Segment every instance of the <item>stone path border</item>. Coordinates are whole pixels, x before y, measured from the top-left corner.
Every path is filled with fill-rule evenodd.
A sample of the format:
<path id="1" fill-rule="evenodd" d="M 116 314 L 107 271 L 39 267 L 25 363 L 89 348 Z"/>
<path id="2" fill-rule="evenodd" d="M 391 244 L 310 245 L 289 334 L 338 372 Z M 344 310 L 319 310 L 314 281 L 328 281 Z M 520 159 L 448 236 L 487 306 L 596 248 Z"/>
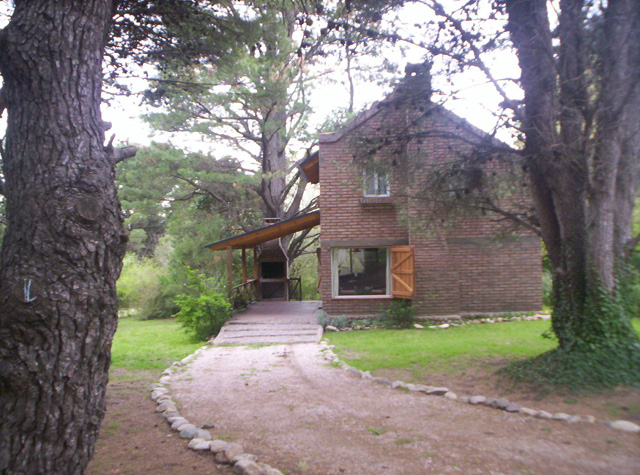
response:
<path id="1" fill-rule="evenodd" d="M 334 347 L 325 340 L 321 340 L 320 344 L 325 360 L 363 379 L 388 386 L 392 388 L 434 396 L 442 396 L 450 400 L 473 405 L 481 405 L 508 412 L 518 413 L 539 418 L 574 423 L 578 422 L 593 423 L 628 432 L 640 432 L 640 426 L 629 421 L 624 420 L 608 421 L 598 421 L 593 415 L 571 415 L 561 412 L 552 414 L 546 411 L 533 409 L 521 406 L 504 398 L 491 398 L 481 395 L 476 395 L 468 397 L 459 397 L 452 391 L 445 387 L 437 387 L 419 384 L 412 384 L 399 381 L 392 381 L 385 377 L 373 377 L 369 371 L 361 371 L 341 361 L 333 351 Z"/>
<path id="2" fill-rule="evenodd" d="M 257 456 L 246 452 L 241 444 L 218 439 L 213 440 L 210 432 L 204 428 L 199 428 L 180 415 L 167 387 L 170 383 L 172 374 L 184 368 L 207 349 L 213 346 L 210 342 L 179 362 L 175 362 L 163 372 L 159 382 L 150 385 L 151 399 L 157 403 L 156 412 L 160 412 L 173 430 L 179 433 L 180 439 L 189 439 L 188 448 L 195 451 L 212 452 L 215 462 L 232 465 L 235 475 L 284 475 L 281 471 L 258 461 Z M 450 400 L 473 405 L 481 405 L 508 412 L 517 413 L 537 418 L 572 423 L 587 423 L 596 424 L 627 432 L 640 433 L 640 426 L 629 421 L 623 420 L 610 421 L 598 420 L 592 415 L 571 415 L 561 412 L 553 414 L 546 411 L 523 407 L 504 398 L 491 398 L 481 395 L 466 397 L 459 397 L 452 391 L 445 387 L 438 387 L 394 381 L 384 377 L 373 377 L 369 371 L 361 371 L 340 360 L 326 340 L 322 340 L 319 344 L 324 359 L 340 368 L 361 378 L 396 389 L 433 396 L 441 396 Z"/>
<path id="3" fill-rule="evenodd" d="M 207 344 L 179 362 L 175 362 L 163 372 L 159 382 L 153 384 L 148 388 L 151 392 L 151 399 L 157 403 L 156 411 L 161 413 L 173 430 L 179 433 L 180 439 L 189 439 L 188 448 L 195 451 L 206 452 L 211 452 L 216 462 L 233 466 L 234 473 L 240 475 L 284 475 L 281 471 L 263 463 L 259 463 L 257 456 L 246 452 L 241 444 L 217 439 L 213 440 L 210 432 L 204 428 L 199 428 L 180 415 L 172 398 L 168 387 L 171 375 L 189 364 L 205 350 L 209 348 L 212 344 Z"/>

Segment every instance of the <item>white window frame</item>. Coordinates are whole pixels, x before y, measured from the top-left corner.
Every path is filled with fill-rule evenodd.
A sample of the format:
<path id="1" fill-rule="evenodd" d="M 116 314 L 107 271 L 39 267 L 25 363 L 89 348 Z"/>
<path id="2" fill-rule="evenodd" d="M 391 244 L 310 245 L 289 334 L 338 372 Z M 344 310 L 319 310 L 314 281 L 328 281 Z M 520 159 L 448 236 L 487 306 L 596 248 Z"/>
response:
<path id="1" fill-rule="evenodd" d="M 387 246 L 377 246 L 373 245 L 371 246 L 336 247 L 330 249 L 331 261 L 331 280 L 332 298 L 345 299 L 366 299 L 387 298 L 391 297 L 392 288 L 391 287 L 391 248 Z M 339 295 L 339 272 L 337 259 L 335 259 L 335 251 L 346 249 L 361 249 L 364 248 L 382 248 L 386 249 L 385 294 L 367 295 Z"/>
<path id="2" fill-rule="evenodd" d="M 389 173 L 385 170 L 380 171 L 372 169 L 365 169 L 363 172 L 363 197 L 386 197 L 390 196 L 390 188 Z M 386 184 L 386 193 L 379 193 L 379 182 L 382 177 Z M 375 192 L 373 193 L 368 193 L 369 186 L 368 185 L 372 179 L 373 180 Z"/>

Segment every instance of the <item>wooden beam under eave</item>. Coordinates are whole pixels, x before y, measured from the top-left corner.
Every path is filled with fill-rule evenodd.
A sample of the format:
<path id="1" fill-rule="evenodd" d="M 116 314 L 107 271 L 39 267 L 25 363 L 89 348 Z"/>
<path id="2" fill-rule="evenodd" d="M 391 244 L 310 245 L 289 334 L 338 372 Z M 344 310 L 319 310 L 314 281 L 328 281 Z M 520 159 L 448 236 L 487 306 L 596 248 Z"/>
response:
<path id="1" fill-rule="evenodd" d="M 237 250 L 243 247 L 255 246 L 302 230 L 308 229 L 320 224 L 320 211 L 315 211 L 308 214 L 272 225 L 250 232 L 220 241 L 207 246 L 211 250 L 223 250 L 230 246 Z"/>

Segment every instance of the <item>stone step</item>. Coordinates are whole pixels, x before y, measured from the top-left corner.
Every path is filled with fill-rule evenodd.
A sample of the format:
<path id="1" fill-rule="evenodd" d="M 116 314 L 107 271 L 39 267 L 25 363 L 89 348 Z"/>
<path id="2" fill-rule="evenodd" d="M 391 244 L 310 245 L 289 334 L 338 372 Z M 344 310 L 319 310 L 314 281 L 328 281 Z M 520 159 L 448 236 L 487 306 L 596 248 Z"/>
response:
<path id="1" fill-rule="evenodd" d="M 282 337 L 268 337 L 262 336 L 256 337 L 234 338 L 227 338 L 218 336 L 214 341 L 214 345 L 240 345 L 263 344 L 285 344 L 308 343 L 317 343 L 318 339 L 309 337 L 296 337 L 292 336 L 284 338 Z"/>
<path id="2" fill-rule="evenodd" d="M 233 324 L 226 324 L 223 328 L 227 331 L 241 332 L 242 331 L 256 331 L 273 329 L 277 331 L 295 330 L 298 331 L 317 330 L 319 325 L 295 324 L 280 325 L 272 324 L 245 324 L 241 325 Z"/>
<path id="3" fill-rule="evenodd" d="M 226 330 L 223 332 L 226 335 L 236 335 L 240 336 L 245 335 L 251 336 L 266 335 L 314 335 L 317 333 L 317 329 L 284 329 L 280 330 L 271 328 L 267 329 L 244 329 L 240 331 L 232 330 Z"/>
<path id="4" fill-rule="evenodd" d="M 322 329 L 319 325 L 314 329 L 297 329 L 289 327 L 286 329 L 277 330 L 272 327 L 264 329 L 245 329 L 242 331 L 232 330 L 227 327 L 223 328 L 214 341 L 215 345 L 226 344 L 246 344 L 269 343 L 315 343 L 321 340 L 322 334 Z"/>
<path id="5" fill-rule="evenodd" d="M 315 313 L 321 303 L 312 301 L 298 302 L 288 302 L 258 301 L 245 310 L 235 315 L 222 329 L 219 334 L 214 340 L 214 344 L 230 344 L 291 343 L 312 343 L 319 342 L 322 336 L 322 327 L 316 324 Z"/>

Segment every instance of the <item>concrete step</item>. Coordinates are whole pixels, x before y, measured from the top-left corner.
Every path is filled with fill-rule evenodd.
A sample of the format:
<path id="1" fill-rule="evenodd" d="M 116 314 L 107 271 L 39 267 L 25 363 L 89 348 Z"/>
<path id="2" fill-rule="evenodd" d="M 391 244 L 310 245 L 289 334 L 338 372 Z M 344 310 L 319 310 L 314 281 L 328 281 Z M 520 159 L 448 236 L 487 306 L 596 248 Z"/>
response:
<path id="1" fill-rule="evenodd" d="M 316 318 L 315 313 L 321 303 L 316 301 L 290 302 L 258 301 L 245 310 L 235 315 L 222 329 L 214 340 L 214 344 L 234 344 L 241 345 L 245 344 L 276 343 L 317 343 L 322 337 L 322 327 L 316 324 Z"/>
<path id="2" fill-rule="evenodd" d="M 213 343 L 217 345 L 226 344 L 236 344 L 240 345 L 245 344 L 274 343 L 315 343 L 321 340 L 322 334 L 322 327 L 318 325 L 313 326 L 307 325 L 295 325 L 279 326 L 279 328 L 274 325 L 232 325 L 224 327 L 215 339 Z"/>

